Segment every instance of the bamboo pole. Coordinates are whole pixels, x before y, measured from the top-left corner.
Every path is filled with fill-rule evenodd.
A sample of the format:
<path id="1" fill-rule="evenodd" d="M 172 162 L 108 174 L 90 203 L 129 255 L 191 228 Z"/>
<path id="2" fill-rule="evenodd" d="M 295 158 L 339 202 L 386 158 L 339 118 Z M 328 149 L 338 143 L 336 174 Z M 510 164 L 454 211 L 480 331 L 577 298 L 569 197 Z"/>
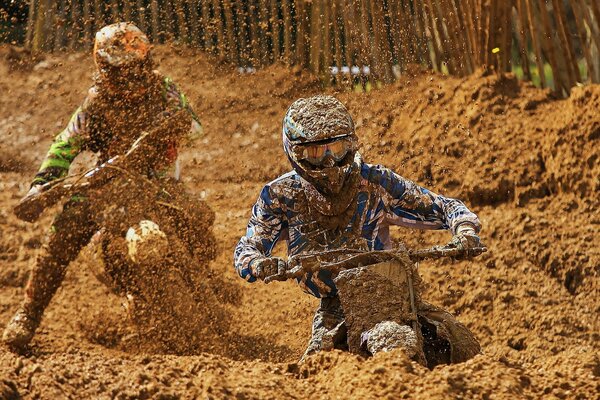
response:
<path id="1" fill-rule="evenodd" d="M 131 22 L 132 20 L 132 13 L 131 0 L 123 0 L 123 20 Z M 74 1 L 76 0 L 71 0 Z"/>
<path id="2" fill-rule="evenodd" d="M 425 15 L 425 25 L 429 31 L 430 41 L 432 45 L 434 52 L 436 60 L 434 64 L 437 71 L 441 71 L 442 63 L 445 60 L 444 51 L 440 46 L 441 41 L 438 42 L 438 30 L 436 27 L 436 17 L 430 0 L 425 0 L 422 11 Z"/>
<path id="3" fill-rule="evenodd" d="M 186 20 L 185 13 L 184 5 L 182 0 L 174 0 L 173 4 L 176 17 L 177 21 L 177 32 L 178 32 L 177 36 L 180 41 L 183 42 L 189 43 L 190 38 L 189 31 Z"/>
<path id="4" fill-rule="evenodd" d="M 277 0 L 271 0 L 271 19 L 270 17 L 271 25 L 271 32 L 273 57 L 274 61 L 279 61 L 281 54 L 280 26 L 278 2 Z M 313 6 L 314 6 L 314 1 L 312 2 Z"/>
<path id="5" fill-rule="evenodd" d="M 588 76 L 593 78 L 595 75 L 595 66 L 590 47 L 586 43 L 586 29 L 584 23 L 584 19 L 582 15 L 582 11 L 579 6 L 576 2 L 572 2 L 571 4 L 574 16 L 574 18 L 579 37 L 580 37 L 581 47 L 583 48 L 584 54 L 588 68 Z M 591 37 L 590 39 L 590 45 L 591 43 Z M 590 80 L 593 82 L 593 79 Z"/>
<path id="6" fill-rule="evenodd" d="M 521 57 L 521 61 L 524 75 L 528 80 L 531 80 L 531 74 L 528 57 L 528 48 L 527 35 L 525 30 L 528 24 L 527 21 L 527 15 L 524 9 L 523 2 L 525 0 L 516 0 L 517 8 L 517 13 L 519 17 L 519 23 L 518 30 L 520 46 L 519 51 Z"/>
<path id="7" fill-rule="evenodd" d="M 73 0 L 71 3 L 71 22 L 72 26 L 70 35 L 68 38 L 68 48 L 71 50 L 77 48 L 80 41 L 82 31 L 81 14 L 81 3 L 77 1 Z"/>
<path id="8" fill-rule="evenodd" d="M 221 8 L 222 4 L 220 0 L 212 0 L 214 14 L 212 21 L 216 30 L 217 38 L 216 48 L 217 46 L 218 55 L 221 60 L 225 60 L 227 57 L 225 41 L 224 25 L 221 16 L 222 12 Z"/>
<path id="9" fill-rule="evenodd" d="M 476 57 L 478 50 L 478 43 L 476 39 L 477 35 L 476 30 L 476 26 L 474 20 L 474 11 L 473 0 L 456 0 L 457 9 L 465 17 L 460 20 L 464 22 L 464 28 L 467 34 L 469 51 L 468 56 L 472 70 L 479 66 Z"/>
<path id="10" fill-rule="evenodd" d="M 139 27 L 142 31 L 147 32 L 148 26 L 147 27 L 146 14 L 146 7 L 144 4 L 144 0 L 136 0 L 136 6 L 138 18 L 137 18 L 139 26 Z"/>
<path id="11" fill-rule="evenodd" d="M 304 0 L 296 0 L 297 22 L 296 47 L 296 64 L 306 68 L 309 64 L 308 62 L 307 49 L 311 46 L 307 43 L 308 29 L 308 21 L 307 6 Z"/>
<path id="12" fill-rule="evenodd" d="M 59 0 L 57 6 L 58 4 L 58 11 L 55 15 L 53 27 L 54 33 L 54 45 L 53 47 L 54 51 L 59 51 L 63 48 L 65 36 L 66 22 L 66 11 L 67 5 L 65 0 Z"/>
<path id="13" fill-rule="evenodd" d="M 574 80 L 573 80 L 567 62 L 566 74 L 564 74 L 562 69 L 558 62 L 555 51 L 555 47 L 552 42 L 551 36 L 553 31 L 549 18 L 545 0 L 538 0 L 539 13 L 542 23 L 544 31 L 541 34 L 543 48 L 552 69 L 554 81 L 555 90 L 559 91 L 563 88 L 568 94 L 570 89 L 574 84 Z"/>
<path id="14" fill-rule="evenodd" d="M 188 7 L 190 18 L 190 44 L 197 46 L 200 44 L 200 34 L 199 21 L 198 4 L 198 0 L 188 0 Z"/>
<path id="15" fill-rule="evenodd" d="M 600 20 L 598 20 L 598 14 L 596 14 L 596 23 L 595 25 L 590 14 L 590 10 L 586 4 L 584 0 L 571 0 L 574 7 L 576 7 L 579 9 L 579 13 L 583 16 L 583 20 L 585 20 L 587 24 L 591 34 L 591 38 L 595 43 L 598 49 L 600 50 Z M 591 4 L 595 6 L 597 12 L 600 7 L 594 2 L 599 0 L 593 0 Z"/>
<path id="16" fill-rule="evenodd" d="M 392 56 L 391 51 L 385 30 L 385 19 L 383 13 L 383 6 L 378 5 L 375 0 L 370 0 L 370 11 L 372 22 L 372 27 L 375 46 L 373 49 L 375 58 L 377 63 L 378 71 L 381 80 L 385 83 L 390 83 L 392 80 L 392 72 L 391 68 L 392 64 Z"/>
<path id="17" fill-rule="evenodd" d="M 326 1 L 322 2 L 323 32 L 322 54 L 323 60 L 323 72 L 325 79 L 329 82 L 331 81 L 331 77 L 330 70 L 332 63 L 331 39 L 330 30 L 331 23 L 330 18 L 330 9 Z"/>
<path id="18" fill-rule="evenodd" d="M 291 58 L 292 50 L 292 18 L 289 0 L 281 0 L 281 7 L 283 18 L 283 23 L 284 55 L 284 59 L 286 64 L 290 65 L 292 62 L 292 56 Z M 330 7 L 325 7 L 328 9 Z"/>
<path id="19" fill-rule="evenodd" d="M 399 10 L 402 16 L 402 23 L 400 30 L 403 39 L 402 43 L 402 47 L 406 49 L 407 58 L 405 63 L 418 63 L 424 60 L 420 59 L 419 40 L 419 25 L 415 19 L 415 14 L 411 11 L 412 7 L 412 0 L 401 0 L 401 10 Z M 403 44 L 407 42 L 407 46 Z"/>
<path id="20" fill-rule="evenodd" d="M 262 66 L 266 65 L 269 61 L 269 20 L 268 7 L 267 0 L 258 0 L 258 24 L 259 56 L 259 64 Z"/>
<path id="21" fill-rule="evenodd" d="M 34 23 L 36 19 L 36 8 L 37 10 L 39 0 L 29 0 L 29 5 L 27 25 L 26 32 L 25 47 L 30 50 L 32 46 L 32 42 L 34 34 Z"/>
<path id="22" fill-rule="evenodd" d="M 545 78 L 544 66 L 541 52 L 541 48 L 538 40 L 536 27 L 537 25 L 534 18 L 532 3 L 533 0 L 524 0 L 525 2 L 528 17 L 530 33 L 535 54 L 536 58 L 536 64 L 538 69 L 538 73 L 540 77 L 540 83 L 542 88 L 547 86 Z"/>
<path id="23" fill-rule="evenodd" d="M 565 25 L 566 17 L 560 1 L 556 0 L 552 0 L 554 14 L 558 30 L 558 34 L 565 62 L 567 63 L 571 74 L 571 85 L 575 82 L 581 82 L 581 76 L 578 68 L 577 61 L 573 47 L 568 35 Z M 584 48 L 584 55 L 587 49 Z"/>
<path id="24" fill-rule="evenodd" d="M 331 4 L 332 8 L 332 18 L 334 54 L 335 65 L 337 68 L 339 73 L 342 66 L 343 66 L 342 57 L 341 35 L 339 23 L 339 11 L 338 7 L 339 5 L 338 0 L 332 0 Z"/>
<path id="25" fill-rule="evenodd" d="M 156 43 L 163 41 L 164 36 L 160 30 L 159 11 L 158 0 L 151 0 L 150 6 L 151 14 L 152 38 Z"/>
<path id="26" fill-rule="evenodd" d="M 436 0 L 433 4 L 436 10 L 437 16 L 436 20 L 438 21 L 441 31 L 440 33 L 441 45 L 444 49 L 445 54 L 447 54 L 448 63 L 456 74 L 460 76 L 465 75 L 464 47 L 461 40 L 462 38 L 458 29 L 456 28 L 454 18 L 454 12 L 449 3 L 449 0 Z"/>
<path id="27" fill-rule="evenodd" d="M 176 30 L 176 25 L 174 17 L 175 12 L 174 12 L 172 0 L 165 0 L 162 4 L 161 10 L 162 30 L 164 32 L 166 41 L 170 42 L 175 40 L 176 36 L 175 34 Z"/>
<path id="28" fill-rule="evenodd" d="M 354 32 L 351 26 L 353 25 L 352 20 L 353 19 L 352 8 L 351 2 L 346 1 L 342 0 L 342 16 L 343 26 L 345 41 L 344 51 L 345 59 L 345 64 L 350 68 L 354 65 L 355 50 L 355 45 L 356 39 L 354 36 Z"/>
<path id="29" fill-rule="evenodd" d="M 259 52 L 258 38 L 259 36 L 257 29 L 258 29 L 258 25 L 256 17 L 256 13 L 255 0 L 248 0 L 247 3 L 247 12 L 248 16 L 247 21 L 249 27 L 248 32 L 249 43 L 248 43 L 250 58 L 250 63 L 255 66 L 260 57 Z"/>
<path id="30" fill-rule="evenodd" d="M 311 14 L 310 27 L 311 31 L 310 40 L 311 40 L 309 62 L 310 68 L 315 74 L 319 74 L 320 70 L 321 37 L 321 19 L 320 0 L 313 0 L 311 3 Z"/>
<path id="31" fill-rule="evenodd" d="M 471 33 L 468 26 L 464 12 L 462 10 L 462 2 L 459 0 L 458 1 L 450 0 L 450 7 L 454 15 L 456 29 L 459 31 L 462 36 L 462 47 L 463 58 L 465 65 L 465 74 L 473 73 L 474 67 L 471 56 L 473 52 L 471 38 Z"/>
<path id="32" fill-rule="evenodd" d="M 119 9 L 118 0 L 112 0 L 110 1 L 110 5 L 111 23 L 121 22 L 120 21 L 120 14 Z"/>
<path id="33" fill-rule="evenodd" d="M 206 0 L 202 0 L 201 4 L 202 8 L 202 13 L 201 24 L 203 28 L 203 41 L 205 50 L 213 52 L 214 50 L 213 46 L 212 33 L 211 23 L 209 2 Z"/>
<path id="34" fill-rule="evenodd" d="M 228 59 L 237 65 L 241 65 L 240 55 L 239 50 L 237 44 L 236 35 L 233 17 L 233 5 L 231 0 L 224 0 L 223 3 L 225 19 L 226 26 L 227 48 Z"/>

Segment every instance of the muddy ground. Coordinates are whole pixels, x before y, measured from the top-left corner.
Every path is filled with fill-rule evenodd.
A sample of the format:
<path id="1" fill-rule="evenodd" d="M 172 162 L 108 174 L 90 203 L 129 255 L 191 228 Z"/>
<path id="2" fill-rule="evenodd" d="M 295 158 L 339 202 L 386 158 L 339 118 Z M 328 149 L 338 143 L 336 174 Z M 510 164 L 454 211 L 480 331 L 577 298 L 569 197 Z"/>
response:
<path id="1" fill-rule="evenodd" d="M 187 94 L 204 124 L 205 136 L 185 153 L 184 179 L 191 193 L 206 200 L 216 213 L 215 231 L 219 256 L 207 267 L 220 274 L 240 298 L 227 308 L 231 314 L 231 335 L 205 338 L 209 341 L 227 341 L 223 351 L 184 357 L 142 353 L 121 344 L 127 330 L 120 301 L 92 276 L 85 254 L 70 266 L 65 282 L 51 304 L 29 354 L 18 356 L 0 347 L 0 398 L 100 398 L 136 399 L 141 398 L 450 398 L 553 398 L 594 399 L 600 391 L 600 285 L 598 277 L 600 270 L 600 86 L 575 87 L 569 99 L 554 99 L 550 93 L 513 79 L 482 73 L 462 79 L 415 71 L 388 87 L 368 93 L 336 92 L 354 115 L 365 160 L 390 166 L 401 174 L 446 195 L 462 198 L 482 218 L 482 236 L 491 251 L 471 262 L 423 262 L 419 268 L 429 289 L 423 298 L 452 312 L 477 335 L 484 353 L 463 364 L 427 370 L 395 351 L 366 360 L 336 351 L 311 356 L 305 364 L 297 364 L 309 337 L 312 314 L 317 302 L 291 283 L 249 284 L 235 276 L 232 265 L 233 247 L 244 232 L 250 209 L 264 183 L 290 169 L 282 152 L 280 121 L 288 105 L 298 97 L 321 92 L 314 77 L 276 65 L 251 75 L 238 75 L 234 69 L 189 50 L 159 48 L 156 57 L 162 71 L 171 76 Z M 93 68 L 89 54 L 72 54 L 16 65 L 3 47 L 0 72 L 0 327 L 4 326 L 20 302 L 29 268 L 51 219 L 52 211 L 34 225 L 18 221 L 10 212 L 27 188 L 53 136 L 65 125 L 90 85 Z M 413 247 L 446 242 L 450 236 L 444 232 L 417 232 L 396 228 L 393 236 Z"/>

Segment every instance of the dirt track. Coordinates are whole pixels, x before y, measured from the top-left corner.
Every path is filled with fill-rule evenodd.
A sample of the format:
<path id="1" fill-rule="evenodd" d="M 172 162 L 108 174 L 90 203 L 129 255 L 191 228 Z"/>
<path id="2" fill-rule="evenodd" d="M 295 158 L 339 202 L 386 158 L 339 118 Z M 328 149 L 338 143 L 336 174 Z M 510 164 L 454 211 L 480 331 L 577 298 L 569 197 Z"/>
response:
<path id="1" fill-rule="evenodd" d="M 189 50 L 159 49 L 157 55 L 161 70 L 171 76 L 187 94 L 204 124 L 205 137 L 186 153 L 185 179 L 190 191 L 204 198 L 216 213 L 215 234 L 220 243 L 217 258 L 210 268 L 224 275 L 242 297 L 239 306 L 230 306 L 233 323 L 228 351 L 187 357 L 139 354 L 120 350 L 119 342 L 126 330 L 120 303 L 90 274 L 84 255 L 71 265 L 64 284 L 50 306 L 28 356 L 17 356 L 0 347 L 0 399 L 15 391 L 25 398 L 299 398 L 568 398 L 593 399 L 600 390 L 600 282 L 600 195 L 600 86 L 575 88 L 569 100 L 554 100 L 549 93 L 507 77 L 479 75 L 461 79 L 421 73 L 369 94 L 337 93 L 355 117 L 366 161 L 387 165 L 403 175 L 444 194 L 463 198 L 480 216 L 484 225 L 482 236 L 491 251 L 473 262 L 424 262 L 419 268 L 430 288 L 425 298 L 457 315 L 480 339 L 484 353 L 464 364 L 427 370 L 394 352 L 366 360 L 338 352 L 318 354 L 302 365 L 295 364 L 308 340 L 315 301 L 292 284 L 249 285 L 233 274 L 232 249 L 244 231 L 251 207 L 263 184 L 289 169 L 281 148 L 281 116 L 295 98 L 320 91 L 314 78 L 276 66 L 244 77 Z M 9 71 L 9 62 L 0 62 L 0 327 L 6 323 L 21 300 L 28 271 L 53 213 L 32 226 L 17 220 L 10 211 L 24 193 L 51 140 L 84 97 L 93 68 L 87 53 L 46 60 L 44 69 Z M 445 232 L 418 232 L 396 229 L 393 236 L 416 248 L 449 240 Z"/>

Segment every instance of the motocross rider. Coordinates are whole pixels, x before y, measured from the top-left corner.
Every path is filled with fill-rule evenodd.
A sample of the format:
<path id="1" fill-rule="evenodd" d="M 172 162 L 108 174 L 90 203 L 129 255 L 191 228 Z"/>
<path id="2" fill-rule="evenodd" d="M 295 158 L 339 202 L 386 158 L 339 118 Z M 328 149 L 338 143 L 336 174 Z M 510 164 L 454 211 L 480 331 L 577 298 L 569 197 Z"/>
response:
<path id="1" fill-rule="evenodd" d="M 287 241 L 288 256 L 344 248 L 367 250 L 390 249 L 389 225 L 396 225 L 416 229 L 449 229 L 453 235 L 450 245 L 467 251 L 481 246 L 479 237 L 480 221 L 461 201 L 436 194 L 382 166 L 364 163 L 358 150 L 358 142 L 352 118 L 342 103 L 329 95 L 298 99 L 288 109 L 283 120 L 283 148 L 294 169 L 264 186 L 252 211 L 245 236 L 241 238 L 234 251 L 234 266 L 238 274 L 250 283 L 281 272 L 287 266 L 283 259 L 271 256 L 272 249 L 281 238 Z M 322 350 L 322 337 L 345 319 L 332 275 L 328 270 L 316 274 L 308 273 L 296 281 L 304 291 L 320 299 L 320 304 L 313 319 L 312 335 L 304 356 Z M 347 339 L 338 337 L 333 347 L 343 349 Z"/>
<path id="2" fill-rule="evenodd" d="M 155 71 L 150 52 L 151 46 L 146 35 L 132 23 L 117 23 L 104 27 L 96 34 L 93 55 L 97 71 L 94 82 L 83 103 L 74 113 L 65 129 L 56 136 L 26 197 L 38 195 L 41 185 L 66 176 L 73 160 L 83 149 L 98 153 L 99 164 L 127 151 L 141 133 L 158 126 L 170 126 L 163 132 L 159 132 L 162 142 L 156 144 L 158 157 L 147 161 L 149 178 L 161 179 L 168 176 L 179 178 L 179 166 L 177 159 L 178 147 L 198 137 L 201 132 L 200 122 L 185 97 L 170 79 Z M 91 211 L 85 197 L 75 195 L 64 206 L 62 212 L 55 217 L 48 238 L 39 255 L 26 288 L 25 300 L 4 331 L 3 341 L 12 348 L 21 349 L 31 341 L 40 322 L 42 315 L 64 278 L 67 266 L 90 240 L 98 228 L 91 218 Z"/>

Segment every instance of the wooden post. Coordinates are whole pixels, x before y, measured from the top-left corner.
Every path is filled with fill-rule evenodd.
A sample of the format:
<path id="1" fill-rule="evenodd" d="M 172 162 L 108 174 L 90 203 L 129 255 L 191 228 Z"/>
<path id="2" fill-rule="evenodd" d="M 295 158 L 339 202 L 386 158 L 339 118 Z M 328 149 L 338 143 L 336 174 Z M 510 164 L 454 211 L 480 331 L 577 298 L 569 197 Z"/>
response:
<path id="1" fill-rule="evenodd" d="M 538 0 L 539 12 L 543 27 L 543 30 L 540 35 L 542 39 L 541 42 L 544 53 L 547 55 L 553 74 L 555 90 L 560 91 L 562 87 L 568 94 L 570 87 L 575 83 L 571 79 L 570 72 L 567 64 L 567 73 L 563 75 L 563 71 L 558 63 L 555 51 L 551 38 L 553 31 L 549 18 L 545 0 Z"/>
<path id="2" fill-rule="evenodd" d="M 283 30 L 284 48 L 284 60 L 286 64 L 290 65 L 292 62 L 292 41 L 291 37 L 292 33 L 292 18 L 289 0 L 281 0 L 281 8 L 283 19 Z"/>
<path id="3" fill-rule="evenodd" d="M 190 39 L 190 43 L 196 46 L 198 46 L 200 42 L 199 16 L 198 9 L 198 0 L 188 0 L 188 6 L 190 17 L 190 32 L 191 36 Z"/>
<path id="4" fill-rule="evenodd" d="M 28 50 L 32 48 L 32 42 L 34 34 L 34 23 L 36 19 L 36 8 L 37 10 L 39 0 L 29 0 L 29 6 L 28 15 L 26 37 L 25 42 L 25 46 Z"/>
<path id="5" fill-rule="evenodd" d="M 568 64 L 568 68 L 570 72 L 572 81 L 569 83 L 572 85 L 576 82 L 581 82 L 581 77 L 577 63 L 577 59 L 571 42 L 565 26 L 566 17 L 563 9 L 560 3 L 563 2 L 556 0 L 552 0 L 554 14 L 558 29 L 558 34 L 563 52 L 563 56 L 566 63 Z M 589 49 L 584 49 L 584 55 L 589 52 Z"/>
<path id="6" fill-rule="evenodd" d="M 65 0 L 58 0 L 58 11 L 55 15 L 54 22 L 53 26 L 50 28 L 54 30 L 54 45 L 53 47 L 54 51 L 58 51 L 62 49 L 64 44 L 66 25 L 66 11 L 67 5 Z"/>
<path id="7" fill-rule="evenodd" d="M 35 23 L 34 24 L 32 38 L 32 44 L 31 48 L 32 52 L 37 53 L 46 50 L 47 33 L 45 27 L 45 23 L 46 13 L 48 12 L 50 0 L 38 0 L 37 2 Z"/>
<path id="8" fill-rule="evenodd" d="M 320 8 L 321 2 L 320 0 L 313 0 L 311 3 L 311 12 L 310 27 L 311 31 L 310 40 L 310 57 L 309 61 L 311 70 L 316 74 L 319 74 L 320 70 L 321 36 L 321 12 Z"/>
<path id="9" fill-rule="evenodd" d="M 385 19 L 383 13 L 383 5 L 377 4 L 375 0 L 370 0 L 370 12 L 372 20 L 372 24 L 374 43 L 374 58 L 378 72 L 379 78 L 385 83 L 389 83 L 393 81 L 392 74 L 392 56 L 386 31 Z"/>
<path id="10" fill-rule="evenodd" d="M 234 23 L 233 19 L 232 0 L 223 0 L 224 13 L 225 17 L 226 28 L 227 46 L 227 52 L 229 61 L 235 63 L 236 65 L 240 65 L 240 59 L 236 41 Z"/>
<path id="11" fill-rule="evenodd" d="M 536 64 L 538 69 L 538 73 L 540 77 L 540 83 L 542 88 L 547 86 L 545 78 L 544 65 L 541 52 L 541 48 L 537 34 L 537 24 L 534 18 L 532 3 L 533 0 L 525 0 L 525 4 L 526 6 L 529 23 L 530 32 L 536 58 Z"/>
<path id="12" fill-rule="evenodd" d="M 136 0 L 136 4 L 138 19 L 139 28 L 146 33 L 148 28 L 146 18 L 146 7 L 144 3 L 144 0 Z"/>
<path id="13" fill-rule="evenodd" d="M 259 40 L 258 25 L 256 15 L 256 11 L 255 0 L 248 0 L 247 3 L 248 10 L 247 11 L 248 16 L 247 20 L 248 28 L 248 34 L 249 40 L 248 44 L 250 59 L 250 63 L 252 66 L 256 66 L 260 57 L 259 52 L 260 47 L 258 41 Z"/>
<path id="14" fill-rule="evenodd" d="M 80 10 L 81 2 L 73 0 L 71 2 L 71 20 L 72 28 L 70 32 L 70 36 L 68 38 L 68 49 L 72 50 L 79 47 L 82 29 L 81 18 L 81 8 Z"/>
<path id="15" fill-rule="evenodd" d="M 180 42 L 189 43 L 190 37 L 185 15 L 184 5 L 182 0 L 174 0 L 173 4 L 176 17 L 177 21 L 177 32 L 178 32 L 177 36 Z"/>
<path id="16" fill-rule="evenodd" d="M 128 22 L 132 22 L 132 12 L 131 1 L 133 0 L 123 0 L 123 20 Z M 75 1 L 77 0 L 73 0 L 71 1 Z"/>
<path id="17" fill-rule="evenodd" d="M 202 12 L 202 16 L 201 21 L 203 28 L 203 37 L 204 49 L 208 51 L 214 51 L 213 45 L 212 30 L 212 25 L 210 15 L 210 9 L 208 0 L 201 0 Z"/>
<path id="18" fill-rule="evenodd" d="M 528 25 L 527 15 L 523 3 L 524 0 L 516 0 L 517 4 L 517 13 L 519 17 L 519 40 L 520 44 L 519 51 L 521 57 L 521 61 L 524 74 L 525 78 L 531 81 L 531 75 L 528 57 L 528 46 L 526 28 Z"/>
<path id="19" fill-rule="evenodd" d="M 306 68 L 306 31 L 307 33 L 306 9 L 305 0 L 295 0 L 296 19 L 297 23 L 296 25 L 295 48 L 295 64 Z"/>
<path id="20" fill-rule="evenodd" d="M 344 34 L 345 52 L 345 64 L 350 68 L 354 65 L 355 51 L 356 53 L 355 43 L 357 40 L 354 35 L 353 20 L 353 9 L 351 1 L 343 1 L 342 6 L 342 17 Z"/>
<path id="21" fill-rule="evenodd" d="M 158 0 L 151 0 L 150 6 L 151 8 L 151 15 L 152 33 L 152 37 L 155 42 L 159 43 L 164 41 L 164 35 L 161 31 L 160 28 L 159 11 Z"/>
<path id="22" fill-rule="evenodd" d="M 340 36 L 339 17 L 338 0 L 332 0 L 331 5 L 332 8 L 331 11 L 333 26 L 334 57 L 335 61 L 335 65 L 338 69 L 338 74 L 340 74 L 340 71 L 343 64 L 342 61 L 342 49 Z"/>
<path id="23" fill-rule="evenodd" d="M 265 66 L 269 61 L 269 35 L 270 37 L 269 28 L 269 23 L 268 0 L 258 0 L 258 21 L 259 27 L 258 31 L 260 51 L 259 52 L 259 64 Z"/>
<path id="24" fill-rule="evenodd" d="M 592 55 L 590 47 L 586 43 L 586 29 L 584 23 L 584 17 L 580 14 L 582 14 L 583 10 L 581 10 L 578 3 L 572 2 L 571 4 L 578 33 L 578 35 L 580 38 L 581 46 L 584 50 L 584 54 L 588 68 L 588 76 L 592 78 L 591 81 L 595 83 L 594 78 L 597 72 L 596 68 L 597 64 L 600 68 L 600 63 L 594 63 L 594 59 Z M 599 51 L 600 48 L 597 47 Z M 600 24 L 600 21 L 597 22 Z M 591 37 L 590 42 L 591 44 Z"/>
<path id="25" fill-rule="evenodd" d="M 271 19 L 270 17 L 271 25 L 271 31 L 273 54 L 273 58 L 275 62 L 279 61 L 281 54 L 280 26 L 278 2 L 278 0 L 271 0 Z M 312 4 L 315 5 L 314 0 Z"/>

